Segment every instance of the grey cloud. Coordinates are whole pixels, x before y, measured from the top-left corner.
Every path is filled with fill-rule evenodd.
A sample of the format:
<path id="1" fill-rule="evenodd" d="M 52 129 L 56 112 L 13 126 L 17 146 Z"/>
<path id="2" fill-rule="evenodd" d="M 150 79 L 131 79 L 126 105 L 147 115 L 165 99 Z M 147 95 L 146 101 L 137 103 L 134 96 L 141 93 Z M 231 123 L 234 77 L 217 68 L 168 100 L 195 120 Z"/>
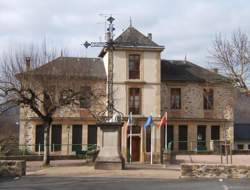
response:
<path id="1" fill-rule="evenodd" d="M 84 56 L 85 49 L 79 45 L 86 40 L 95 41 L 104 34 L 104 18 L 99 16 L 100 13 L 113 13 L 116 18 L 115 26 L 116 28 L 116 36 L 120 34 L 129 24 L 129 17 L 131 16 L 133 21 L 133 25 L 144 33 L 152 32 L 154 40 L 158 43 L 167 47 L 163 53 L 163 57 L 174 59 L 183 59 L 186 53 L 189 59 L 198 64 L 206 65 L 207 59 L 207 50 L 210 46 L 215 34 L 219 32 L 228 34 L 240 27 L 244 31 L 250 33 L 250 24 L 248 20 L 250 16 L 250 3 L 246 0 L 240 0 L 236 1 L 230 0 L 191 0 L 178 0 L 174 1 L 170 0 L 160 0 L 156 1 L 148 0 L 140 0 L 136 1 L 130 0 L 123 1 L 107 0 L 93 0 L 89 1 L 81 0 L 21 0 L 0 0 L 0 51 L 16 43 L 24 43 L 40 41 L 45 37 L 59 48 L 67 48 L 72 55 Z M 88 49 L 88 55 L 92 57 L 97 56 L 99 49 Z"/>

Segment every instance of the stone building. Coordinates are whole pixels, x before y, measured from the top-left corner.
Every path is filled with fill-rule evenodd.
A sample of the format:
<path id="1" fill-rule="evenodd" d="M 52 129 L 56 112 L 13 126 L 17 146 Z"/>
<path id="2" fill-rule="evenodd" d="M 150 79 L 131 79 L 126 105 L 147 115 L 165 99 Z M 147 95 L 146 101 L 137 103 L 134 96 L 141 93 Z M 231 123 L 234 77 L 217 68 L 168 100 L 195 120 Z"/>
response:
<path id="1" fill-rule="evenodd" d="M 235 150 L 244 151 L 249 151 L 250 149 L 250 116 L 249 118 L 250 112 L 250 106 L 249 108 L 250 100 L 250 96 L 248 92 L 242 92 L 239 90 L 236 91 L 235 109 L 234 116 L 235 114 L 234 133 L 234 138 Z"/>
<path id="2" fill-rule="evenodd" d="M 234 100 L 233 89 L 227 79 L 213 71 L 207 70 L 188 61 L 182 61 L 164 60 L 161 56 L 164 46 L 159 45 L 152 40 L 152 34 L 144 35 L 132 26 L 130 26 L 119 36 L 114 41 L 113 59 L 114 69 L 113 77 L 114 83 L 114 94 L 115 108 L 124 114 L 126 122 L 129 113 L 132 112 L 133 116 L 132 136 L 129 133 L 129 128 L 125 122 L 122 130 L 121 147 L 122 153 L 126 161 L 128 162 L 130 142 L 130 138 L 132 137 L 132 160 L 139 162 L 148 162 L 150 158 L 151 147 L 155 164 L 161 161 L 163 151 L 167 144 L 176 152 L 183 151 L 197 151 L 201 150 L 205 151 L 214 150 L 213 141 L 226 139 L 234 141 L 233 133 L 234 111 L 233 113 Z M 52 127 L 51 143 L 55 142 L 63 144 L 99 144 L 100 134 L 96 127 L 96 121 L 92 118 L 86 115 L 83 108 L 79 108 L 74 111 L 59 111 L 55 117 L 54 128 Z M 91 80 L 86 90 L 90 89 L 93 85 L 98 84 L 106 88 L 107 71 L 109 50 L 105 48 L 100 52 L 99 58 L 92 59 L 88 58 L 71 58 L 61 57 L 47 64 L 55 70 L 60 69 L 62 62 L 66 70 L 59 72 L 62 74 L 74 74 L 71 70 L 72 64 L 78 63 L 77 73 L 83 77 L 76 82 L 81 86 L 81 81 L 86 81 L 90 76 Z M 39 120 L 33 115 L 32 117 L 23 110 L 21 110 L 21 121 L 20 144 L 36 144 L 41 142 L 42 136 L 39 136 Z M 153 116 L 154 126 L 158 125 L 162 116 L 166 111 L 168 114 L 168 125 L 160 127 L 143 127 L 146 120 L 149 115 Z M 53 151 L 61 154 L 74 154 L 72 147 L 64 146 Z M 78 73 L 85 73 L 82 75 Z"/>

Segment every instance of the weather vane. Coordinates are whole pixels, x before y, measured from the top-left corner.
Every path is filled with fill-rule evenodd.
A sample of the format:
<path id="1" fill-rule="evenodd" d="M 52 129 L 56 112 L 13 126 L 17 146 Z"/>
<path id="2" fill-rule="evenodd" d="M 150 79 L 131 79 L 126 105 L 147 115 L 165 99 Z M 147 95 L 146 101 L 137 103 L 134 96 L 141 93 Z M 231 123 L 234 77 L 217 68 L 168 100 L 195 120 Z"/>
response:
<path id="1" fill-rule="evenodd" d="M 114 112 L 115 110 L 116 114 L 122 115 L 122 113 L 118 111 L 114 108 L 113 86 L 113 69 L 114 65 L 113 64 L 113 57 L 114 43 L 113 39 L 114 37 L 114 32 L 115 30 L 113 22 L 115 21 L 115 18 L 110 15 L 111 16 L 107 18 L 108 24 L 109 22 L 107 29 L 107 37 L 106 42 L 90 42 L 86 41 L 86 42 L 82 44 L 86 49 L 90 47 L 101 47 L 105 48 L 109 51 L 108 58 L 108 75 L 107 79 L 108 89 L 108 98 L 107 107 L 108 115 L 108 119 L 112 118 L 114 116 Z"/>

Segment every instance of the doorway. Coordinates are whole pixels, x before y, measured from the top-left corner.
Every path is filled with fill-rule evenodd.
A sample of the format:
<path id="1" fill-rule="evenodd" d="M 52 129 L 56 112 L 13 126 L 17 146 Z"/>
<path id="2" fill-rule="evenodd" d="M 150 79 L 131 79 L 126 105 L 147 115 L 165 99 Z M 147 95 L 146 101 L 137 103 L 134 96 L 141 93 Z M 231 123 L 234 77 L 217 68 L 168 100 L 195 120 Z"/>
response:
<path id="1" fill-rule="evenodd" d="M 130 131 L 132 134 L 132 146 L 131 144 L 132 150 L 132 155 L 131 160 L 135 162 L 136 162 L 140 161 L 141 143 L 141 126 L 137 125 L 133 125 L 131 129 L 133 130 L 131 132 L 130 129 L 131 126 L 130 125 L 127 129 L 127 160 L 129 163 L 130 159 L 130 138 L 131 136 Z"/>
<path id="2" fill-rule="evenodd" d="M 132 136 L 132 160 L 133 162 L 137 162 L 140 161 L 140 150 L 141 138 L 138 136 Z M 128 137 L 127 140 L 127 145 L 128 157 L 128 161 L 130 161 L 130 137 Z"/>

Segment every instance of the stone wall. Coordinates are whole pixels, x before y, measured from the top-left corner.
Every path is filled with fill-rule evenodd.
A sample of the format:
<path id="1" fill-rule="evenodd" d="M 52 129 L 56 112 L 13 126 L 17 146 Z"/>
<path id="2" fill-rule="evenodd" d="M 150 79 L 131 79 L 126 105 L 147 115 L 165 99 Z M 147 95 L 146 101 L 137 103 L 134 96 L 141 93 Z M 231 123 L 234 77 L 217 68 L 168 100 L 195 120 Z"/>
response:
<path id="1" fill-rule="evenodd" d="M 176 83 L 167 84 L 163 83 L 161 86 L 161 112 L 169 111 L 167 116 L 177 118 L 202 118 L 215 119 L 219 119 L 234 120 L 234 93 L 233 89 L 229 86 L 223 85 L 213 85 L 209 86 L 204 84 L 192 83 L 184 83 L 180 84 Z M 170 110 L 170 97 L 171 96 L 170 92 L 171 88 L 181 88 L 181 110 Z M 214 104 L 213 109 L 208 111 L 203 109 L 203 88 L 210 88 L 214 90 Z"/>
<path id="2" fill-rule="evenodd" d="M 22 176 L 26 174 L 26 163 L 25 161 L 15 160 L 0 160 L 0 177 L 3 176 Z"/>
<path id="3" fill-rule="evenodd" d="M 235 165 L 215 164 L 198 164 L 189 163 L 185 164 L 181 164 L 181 177 L 184 178 L 250 178 L 250 166 L 244 165 Z"/>
<path id="4" fill-rule="evenodd" d="M 87 109 L 81 108 L 80 109 L 78 105 L 65 107 L 58 109 L 54 115 L 54 120 L 52 124 L 58 124 L 62 125 L 62 144 L 68 144 L 68 138 L 67 127 L 71 127 L 74 124 L 82 124 L 85 128 L 89 124 L 95 124 L 94 118 L 92 117 Z M 43 123 L 33 111 L 27 107 L 23 106 L 20 109 L 20 121 L 19 144 L 22 145 L 35 145 L 35 126 Z M 93 93 L 104 93 L 106 89 L 105 81 L 87 81 L 87 85 L 91 86 Z M 95 114 L 104 109 L 102 104 L 99 102 L 106 102 L 105 97 L 101 97 L 97 101 L 92 103 L 91 110 L 96 110 Z M 75 85 L 79 87 L 83 86 L 86 82 L 81 83 L 81 81 L 76 81 Z M 83 143 L 86 144 L 87 142 L 86 138 L 83 138 Z M 34 146 L 30 146 L 29 149 L 34 150 Z M 87 136 L 85 135 L 86 130 L 85 129 L 83 137 Z M 66 150 L 64 150 L 65 155 Z M 70 141 L 71 144 L 71 138 Z M 70 131 L 71 133 L 71 128 Z"/>

